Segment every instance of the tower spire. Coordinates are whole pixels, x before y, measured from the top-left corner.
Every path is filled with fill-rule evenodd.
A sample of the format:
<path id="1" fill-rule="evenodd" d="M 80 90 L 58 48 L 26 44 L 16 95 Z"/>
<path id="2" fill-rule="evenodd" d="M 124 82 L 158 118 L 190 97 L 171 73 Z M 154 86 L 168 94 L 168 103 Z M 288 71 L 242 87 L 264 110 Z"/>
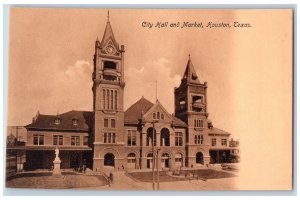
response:
<path id="1" fill-rule="evenodd" d="M 107 22 L 109 22 L 109 9 L 107 12 Z"/>

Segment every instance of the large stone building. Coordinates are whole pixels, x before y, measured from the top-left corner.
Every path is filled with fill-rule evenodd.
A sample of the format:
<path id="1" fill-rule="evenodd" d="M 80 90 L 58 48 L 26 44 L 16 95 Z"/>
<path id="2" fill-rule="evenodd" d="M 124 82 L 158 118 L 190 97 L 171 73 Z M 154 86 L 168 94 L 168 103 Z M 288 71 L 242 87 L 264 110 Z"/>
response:
<path id="1" fill-rule="evenodd" d="M 43 115 L 39 113 L 33 119 L 32 123 L 26 126 L 27 130 L 27 140 L 26 149 L 27 159 L 25 169 L 51 168 L 55 155 L 53 150 L 57 146 L 60 150 L 61 168 L 73 168 L 86 161 L 88 167 L 94 170 L 103 170 L 104 166 L 112 167 L 117 170 L 132 169 L 144 169 L 151 168 L 154 155 L 159 162 L 159 168 L 170 168 L 206 166 L 207 164 L 214 163 L 231 162 L 231 152 L 235 147 L 228 146 L 230 133 L 215 128 L 208 118 L 207 105 L 207 82 L 201 83 L 189 57 L 180 86 L 174 90 L 175 96 L 175 114 L 169 114 L 159 101 L 151 102 L 143 97 L 125 111 L 124 106 L 125 81 L 124 76 L 124 59 L 125 49 L 123 45 L 119 46 L 114 36 L 110 22 L 108 20 L 102 40 L 95 41 L 94 70 L 92 75 L 93 112 L 81 111 L 72 111 L 58 115 Z"/>

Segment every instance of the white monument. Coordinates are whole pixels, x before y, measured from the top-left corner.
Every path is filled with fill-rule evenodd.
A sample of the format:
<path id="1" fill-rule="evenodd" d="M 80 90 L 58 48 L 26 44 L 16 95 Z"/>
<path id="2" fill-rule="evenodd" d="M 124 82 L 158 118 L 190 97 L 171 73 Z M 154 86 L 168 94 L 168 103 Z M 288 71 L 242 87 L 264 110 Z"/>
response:
<path id="1" fill-rule="evenodd" d="M 58 147 L 56 147 L 55 152 L 56 157 L 55 158 L 53 162 L 54 167 L 53 168 L 53 175 L 61 175 L 60 165 L 61 161 L 59 157 L 59 151 Z"/>

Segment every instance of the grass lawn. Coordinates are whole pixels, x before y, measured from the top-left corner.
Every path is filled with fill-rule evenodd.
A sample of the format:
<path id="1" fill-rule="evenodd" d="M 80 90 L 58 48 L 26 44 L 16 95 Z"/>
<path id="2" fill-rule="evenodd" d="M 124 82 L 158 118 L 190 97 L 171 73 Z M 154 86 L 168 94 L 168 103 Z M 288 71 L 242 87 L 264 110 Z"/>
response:
<path id="1" fill-rule="evenodd" d="M 134 172 L 126 174 L 131 178 L 135 179 L 139 181 L 146 182 L 152 182 L 152 172 Z M 160 182 L 166 182 L 181 181 L 181 179 L 179 178 L 169 176 L 164 173 L 166 172 L 160 172 L 159 175 Z M 157 174 L 155 171 L 155 181 L 157 176 L 156 174 Z"/>
<path id="2" fill-rule="evenodd" d="M 193 174 L 195 174 L 199 176 L 199 178 L 209 179 L 213 179 L 228 178 L 235 177 L 238 175 L 234 175 L 234 174 L 221 171 L 219 171 L 211 169 L 199 169 L 197 170 L 192 170 L 186 171 L 182 171 L 183 173 L 187 173 L 189 172 Z"/>
<path id="3" fill-rule="evenodd" d="M 90 175 L 72 174 L 66 173 L 68 174 L 63 174 L 63 178 L 57 178 L 52 176 L 52 174 L 43 173 L 37 174 L 38 173 L 30 174 L 20 174 L 20 175 L 16 177 L 6 181 L 6 187 L 11 188 L 29 188 L 52 189 L 63 189 L 85 187 L 92 187 L 103 186 L 108 184 L 106 179 L 103 176 L 99 175 Z"/>
<path id="4" fill-rule="evenodd" d="M 229 173 L 215 170 L 209 169 L 198 169 L 196 170 L 182 171 L 182 173 L 191 173 L 196 174 L 198 175 L 200 179 L 214 179 L 227 178 L 236 177 L 236 175 Z M 126 174 L 130 177 L 139 181 L 146 182 L 152 182 L 152 172 L 134 172 Z M 189 180 L 189 178 L 179 178 L 167 175 L 165 172 L 160 172 L 160 178 L 159 176 L 160 182 L 169 182 L 178 181 Z M 155 171 L 155 181 L 157 176 Z"/>

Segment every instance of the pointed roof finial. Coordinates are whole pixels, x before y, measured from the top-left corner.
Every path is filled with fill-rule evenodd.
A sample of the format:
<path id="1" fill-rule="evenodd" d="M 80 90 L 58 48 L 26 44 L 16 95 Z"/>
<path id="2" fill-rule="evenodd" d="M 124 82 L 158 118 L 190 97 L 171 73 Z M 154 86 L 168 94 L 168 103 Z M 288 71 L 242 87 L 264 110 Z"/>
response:
<path id="1" fill-rule="evenodd" d="M 188 57 L 189 55 L 189 61 L 191 57 L 189 53 Z"/>
<path id="2" fill-rule="evenodd" d="M 107 12 L 107 20 L 109 23 L 109 9 Z"/>

